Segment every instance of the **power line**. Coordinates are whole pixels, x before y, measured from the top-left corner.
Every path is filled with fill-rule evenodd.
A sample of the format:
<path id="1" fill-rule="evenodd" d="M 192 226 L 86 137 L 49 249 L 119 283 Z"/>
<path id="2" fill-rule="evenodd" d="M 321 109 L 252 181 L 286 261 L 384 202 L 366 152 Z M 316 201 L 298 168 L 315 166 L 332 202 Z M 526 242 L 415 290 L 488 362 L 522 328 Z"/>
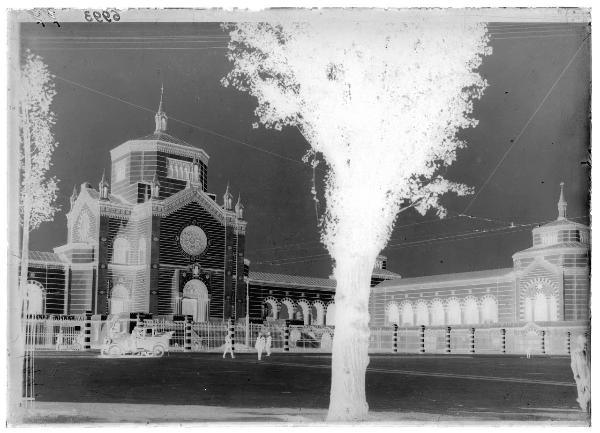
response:
<path id="1" fill-rule="evenodd" d="M 465 208 L 463 213 L 466 213 L 470 208 L 481 192 L 487 185 L 510 152 L 518 142 L 521 137 L 536 115 L 570 66 L 588 38 L 590 34 L 588 35 L 581 43 L 567 64 L 563 69 L 557 78 L 536 109 L 529 118 L 519 133 L 504 154 L 491 173 Z"/>
<path id="2" fill-rule="evenodd" d="M 505 233 L 508 234 L 521 231 L 550 222 L 555 220 L 546 220 L 523 224 L 512 224 L 508 226 L 496 228 L 476 230 L 452 234 L 448 236 L 440 236 L 432 238 L 426 238 L 405 242 L 388 244 L 385 249 L 390 249 L 420 246 L 434 243 L 454 241 L 455 240 L 468 240 Z M 277 266 L 304 262 L 329 257 L 329 254 L 316 254 L 314 255 L 301 256 L 255 262 L 255 264 L 268 264 Z M 588 218 L 588 216 L 578 216 L 570 219 L 575 220 L 583 218 Z"/>
<path id="3" fill-rule="evenodd" d="M 182 124 L 213 135 L 250 148 L 275 157 L 302 165 L 302 166 L 307 167 L 302 161 L 293 159 L 274 152 L 269 151 L 242 141 L 194 124 L 178 119 L 174 117 L 170 117 L 170 119 Z M 109 98 L 124 103 L 128 105 L 151 113 L 155 113 L 155 110 L 133 103 L 124 99 L 89 87 L 81 83 L 62 77 L 58 75 L 53 75 L 58 79 L 78 87 L 85 89 L 89 91 Z"/>

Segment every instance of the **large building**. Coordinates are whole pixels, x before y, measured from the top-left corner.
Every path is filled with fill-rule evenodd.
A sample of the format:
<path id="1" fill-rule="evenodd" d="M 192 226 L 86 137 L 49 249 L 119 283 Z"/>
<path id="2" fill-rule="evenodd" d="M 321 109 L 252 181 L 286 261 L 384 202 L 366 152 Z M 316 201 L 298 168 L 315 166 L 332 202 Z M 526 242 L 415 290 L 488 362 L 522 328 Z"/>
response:
<path id="1" fill-rule="evenodd" d="M 558 218 L 553 222 L 534 228 L 532 232 L 532 247 L 513 254 L 513 267 L 509 268 L 399 279 L 384 282 L 374 287 L 370 301 L 371 324 L 380 326 L 394 324 L 402 326 L 439 325 L 469 325 L 499 323 L 575 321 L 589 320 L 590 278 L 590 232 L 589 227 L 567 219 L 567 207 L 561 183 L 560 197 L 558 203 Z"/>
<path id="2" fill-rule="evenodd" d="M 208 191 L 208 156 L 206 152 L 167 133 L 167 116 L 163 109 L 162 94 L 153 133 L 121 144 L 111 150 L 111 170 L 110 183 L 103 174 L 97 190 L 86 182 L 73 191 L 68 217 L 68 242 L 50 252 L 31 252 L 29 258 L 29 313 L 34 314 L 93 314 L 144 313 L 159 316 L 191 315 L 195 321 L 241 319 L 248 309 L 251 320 L 296 320 L 307 324 L 332 325 L 335 315 L 335 281 L 331 279 L 253 271 L 246 256 L 245 238 L 247 225 L 240 197 L 235 202 L 228 186 L 221 200 Z M 515 254 L 513 268 L 404 279 L 387 269 L 387 259 L 381 255 L 377 260 L 370 283 L 373 288 L 370 304 L 371 323 L 376 326 L 395 324 L 408 326 L 508 322 L 582 320 L 589 316 L 589 227 L 566 219 L 566 203 L 561 189 L 558 220 L 533 230 L 533 247 Z"/>

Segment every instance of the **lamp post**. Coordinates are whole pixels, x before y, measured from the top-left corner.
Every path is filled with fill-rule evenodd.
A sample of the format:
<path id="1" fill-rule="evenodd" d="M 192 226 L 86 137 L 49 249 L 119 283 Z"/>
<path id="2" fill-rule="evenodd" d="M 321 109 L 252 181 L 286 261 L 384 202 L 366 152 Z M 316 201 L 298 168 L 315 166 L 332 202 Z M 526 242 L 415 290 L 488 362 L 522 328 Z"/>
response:
<path id="1" fill-rule="evenodd" d="M 246 284 L 246 321 L 245 340 L 245 344 L 248 348 L 249 346 L 249 328 L 250 330 L 249 323 L 249 278 L 244 276 L 244 280 Z"/>

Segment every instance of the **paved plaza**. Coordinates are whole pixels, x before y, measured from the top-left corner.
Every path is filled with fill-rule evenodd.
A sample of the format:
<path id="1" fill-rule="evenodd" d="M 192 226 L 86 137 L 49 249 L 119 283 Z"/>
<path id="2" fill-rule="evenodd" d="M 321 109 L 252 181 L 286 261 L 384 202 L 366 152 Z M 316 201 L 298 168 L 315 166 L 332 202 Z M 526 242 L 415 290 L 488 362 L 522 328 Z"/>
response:
<path id="1" fill-rule="evenodd" d="M 157 422 L 269 421 L 290 422 L 324 422 L 329 400 L 331 355 L 275 353 L 259 362 L 253 354 L 237 354 L 235 359 L 224 359 L 217 353 L 171 353 L 162 358 L 104 359 L 91 352 L 83 353 L 38 352 L 35 360 L 36 378 L 36 402 L 28 417 L 29 422 L 108 422 L 112 421 Z M 585 424 L 588 418 L 578 410 L 575 387 L 568 357 L 546 357 L 442 355 L 397 355 L 371 355 L 366 383 L 372 421 L 445 422 L 493 421 L 498 420 L 512 422 L 531 421 Z"/>

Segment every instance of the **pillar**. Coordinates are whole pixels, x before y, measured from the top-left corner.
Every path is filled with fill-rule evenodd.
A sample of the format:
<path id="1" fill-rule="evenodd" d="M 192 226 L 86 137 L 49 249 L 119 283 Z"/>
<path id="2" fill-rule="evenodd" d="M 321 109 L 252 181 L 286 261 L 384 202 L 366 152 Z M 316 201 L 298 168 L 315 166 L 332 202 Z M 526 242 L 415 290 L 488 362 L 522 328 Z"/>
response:
<path id="1" fill-rule="evenodd" d="M 397 353 L 398 351 L 398 326 L 397 324 L 393 324 L 393 353 Z"/>
<path id="2" fill-rule="evenodd" d="M 567 332 L 567 336 L 566 343 L 567 354 L 570 355 L 571 353 L 571 331 Z"/>
<path id="3" fill-rule="evenodd" d="M 192 320 L 190 316 L 185 316 L 184 329 L 184 351 L 189 353 L 192 349 Z"/>
<path id="4" fill-rule="evenodd" d="M 470 328 L 470 353 L 475 353 L 475 328 Z"/>
<path id="5" fill-rule="evenodd" d="M 232 352 L 235 352 L 235 326 L 233 321 L 229 319 L 228 324 L 228 332 L 229 332 L 231 336 L 232 346 Z"/>
<path id="6" fill-rule="evenodd" d="M 284 352 L 288 352 L 290 351 L 289 344 L 289 336 L 290 334 L 288 321 L 285 322 L 284 335 Z"/>
<path id="7" fill-rule="evenodd" d="M 541 332 L 541 352 L 542 354 L 546 354 L 546 346 L 545 342 L 546 338 L 546 332 L 547 331 L 543 330 Z"/>
<path id="8" fill-rule="evenodd" d="M 422 325 L 420 327 L 420 353 L 425 353 L 425 327 L 426 326 Z"/>
<path id="9" fill-rule="evenodd" d="M 85 312 L 84 331 L 84 339 L 83 350 L 90 350 L 91 348 L 91 322 L 92 312 L 88 310 Z"/>
<path id="10" fill-rule="evenodd" d="M 446 353 L 451 353 L 451 328 L 449 325 L 446 329 L 445 341 L 446 345 L 445 350 Z"/>
<path id="11" fill-rule="evenodd" d="M 507 329 L 503 328 L 501 330 L 501 335 L 502 353 L 506 353 L 506 330 Z"/>

